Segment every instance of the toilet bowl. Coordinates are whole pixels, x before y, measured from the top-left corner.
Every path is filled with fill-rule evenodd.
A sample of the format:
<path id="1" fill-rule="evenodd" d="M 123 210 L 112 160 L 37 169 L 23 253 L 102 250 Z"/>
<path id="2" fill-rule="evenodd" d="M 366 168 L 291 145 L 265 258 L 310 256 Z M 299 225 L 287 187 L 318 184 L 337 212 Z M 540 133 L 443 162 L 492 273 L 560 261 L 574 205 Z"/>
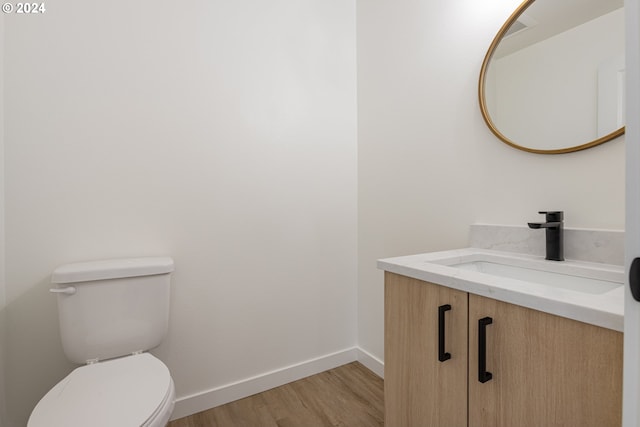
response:
<path id="1" fill-rule="evenodd" d="M 172 258 L 156 257 L 99 261 L 71 264 L 59 267 L 52 275 L 52 282 L 57 286 L 50 291 L 57 295 L 61 337 L 64 352 L 69 360 L 84 365 L 74 370 L 51 389 L 39 402 L 31 413 L 27 427 L 165 427 L 174 408 L 175 388 L 169 370 L 162 361 L 146 351 L 159 345 L 166 335 L 168 327 L 170 275 L 174 268 Z"/>
<path id="2" fill-rule="evenodd" d="M 78 367 L 56 385 L 42 398 L 33 411 L 28 423 L 28 427 L 124 427 L 129 426 L 164 427 L 168 422 L 174 406 L 175 388 L 167 367 L 158 359 L 148 353 L 144 353 Z"/>

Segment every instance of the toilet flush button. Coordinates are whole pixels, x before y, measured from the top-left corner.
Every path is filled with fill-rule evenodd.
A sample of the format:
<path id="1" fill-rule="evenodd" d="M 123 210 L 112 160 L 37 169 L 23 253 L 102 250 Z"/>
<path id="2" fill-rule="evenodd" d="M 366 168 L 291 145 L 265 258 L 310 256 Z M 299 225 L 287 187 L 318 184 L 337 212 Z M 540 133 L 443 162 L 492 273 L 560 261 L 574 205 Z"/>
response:
<path id="1" fill-rule="evenodd" d="M 61 288 L 51 288 L 49 291 L 52 293 L 63 294 L 72 295 L 76 293 L 76 288 L 72 286 L 67 286 L 69 287 Z"/>

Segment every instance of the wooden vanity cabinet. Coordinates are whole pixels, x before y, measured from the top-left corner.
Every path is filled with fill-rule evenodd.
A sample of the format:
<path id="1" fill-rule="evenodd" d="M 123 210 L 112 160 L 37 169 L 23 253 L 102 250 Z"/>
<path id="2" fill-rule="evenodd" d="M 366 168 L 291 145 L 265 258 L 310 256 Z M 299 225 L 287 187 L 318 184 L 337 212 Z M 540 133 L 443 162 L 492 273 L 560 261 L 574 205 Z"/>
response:
<path id="1" fill-rule="evenodd" d="M 468 297 L 467 293 L 385 272 L 385 370 L 384 387 L 385 409 L 385 427 L 467 427 L 467 342 Z M 447 305 L 452 308 L 444 313 L 445 351 L 451 355 L 450 359 L 439 362 L 439 342 L 438 331 L 439 307 Z"/>
<path id="2" fill-rule="evenodd" d="M 620 427 L 622 411 L 622 380 L 623 334 L 619 332 L 484 297 L 469 294 L 469 426 L 570 427 Z M 478 367 L 478 319 L 489 317 L 493 320 L 486 328 L 486 369 L 493 374 L 492 380 L 480 384 L 476 374 Z"/>
<path id="3" fill-rule="evenodd" d="M 622 333 L 398 275 L 385 272 L 385 426 L 393 427 L 621 427 L 622 385 Z M 485 366 L 492 378 L 484 383 L 479 381 L 479 343 L 480 319 L 485 319 Z M 439 306 L 452 306 L 444 315 L 445 349 L 452 357 L 439 362 Z"/>

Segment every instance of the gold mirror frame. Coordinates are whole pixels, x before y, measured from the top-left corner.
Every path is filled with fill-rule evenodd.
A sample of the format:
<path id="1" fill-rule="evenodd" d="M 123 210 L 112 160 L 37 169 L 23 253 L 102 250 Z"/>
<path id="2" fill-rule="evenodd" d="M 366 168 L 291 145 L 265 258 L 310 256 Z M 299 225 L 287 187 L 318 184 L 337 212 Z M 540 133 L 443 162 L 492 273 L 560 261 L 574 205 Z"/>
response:
<path id="1" fill-rule="evenodd" d="M 566 148 L 545 150 L 531 148 L 519 145 L 501 133 L 491 119 L 488 110 L 485 99 L 485 78 L 489 63 L 503 37 L 512 25 L 529 6 L 535 2 L 535 0 L 525 0 L 511 15 L 499 31 L 493 40 L 482 63 L 479 80 L 479 88 L 478 93 L 481 113 L 484 120 L 492 133 L 505 143 L 510 146 L 517 149 L 532 153 L 541 154 L 560 154 L 574 152 L 590 148 L 604 143 L 614 139 L 624 134 L 626 130 L 624 126 L 609 134 L 581 145 Z"/>

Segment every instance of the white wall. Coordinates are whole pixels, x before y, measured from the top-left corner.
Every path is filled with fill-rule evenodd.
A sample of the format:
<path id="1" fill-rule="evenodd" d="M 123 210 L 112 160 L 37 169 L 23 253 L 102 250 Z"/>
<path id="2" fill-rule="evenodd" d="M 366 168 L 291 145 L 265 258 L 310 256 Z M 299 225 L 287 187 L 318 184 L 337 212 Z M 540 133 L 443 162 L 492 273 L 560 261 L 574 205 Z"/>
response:
<path id="1" fill-rule="evenodd" d="M 5 250 L 4 209 L 4 135 L 5 131 L 4 120 L 4 50 L 5 38 L 4 15 L 0 13 L 0 310 L 4 307 L 6 302 L 5 285 Z"/>
<path id="2" fill-rule="evenodd" d="M 270 0 L 200 1 L 183 3 L 70 0 L 49 5 L 42 16 L 6 15 L 5 88 L 7 314 L 9 319 L 8 396 L 11 426 L 21 426 L 39 398 L 74 367 L 64 359 L 60 345 L 55 300 L 48 292 L 50 271 L 62 263 L 113 257 L 166 254 L 175 258 L 170 336 L 154 353 L 167 363 L 176 383 L 178 399 L 354 347 L 356 341 L 357 165 L 356 125 L 355 2 L 342 0 Z"/>
<path id="3" fill-rule="evenodd" d="M 468 226 L 475 222 L 516 225 L 540 219 L 537 210 L 564 209 L 567 227 L 624 229 L 624 138 L 582 152 L 553 156 L 536 155 L 516 150 L 499 141 L 484 124 L 478 107 L 477 90 L 479 70 L 487 48 L 500 27 L 521 1 L 515 0 L 480 2 L 473 0 L 404 0 L 398 1 L 366 0 L 357 2 L 359 222 L 358 345 L 375 357 L 383 359 L 383 274 L 374 267 L 377 258 L 463 247 L 467 246 Z"/>
<path id="4" fill-rule="evenodd" d="M 5 243 L 4 216 L 4 35 L 5 31 L 4 22 L 4 16 L 0 14 L 0 427 L 7 426 L 6 412 L 5 381 L 5 353 L 7 346 L 5 330 L 6 326 L 5 305 L 6 301 L 5 292 L 5 255 L 4 251 Z"/>

